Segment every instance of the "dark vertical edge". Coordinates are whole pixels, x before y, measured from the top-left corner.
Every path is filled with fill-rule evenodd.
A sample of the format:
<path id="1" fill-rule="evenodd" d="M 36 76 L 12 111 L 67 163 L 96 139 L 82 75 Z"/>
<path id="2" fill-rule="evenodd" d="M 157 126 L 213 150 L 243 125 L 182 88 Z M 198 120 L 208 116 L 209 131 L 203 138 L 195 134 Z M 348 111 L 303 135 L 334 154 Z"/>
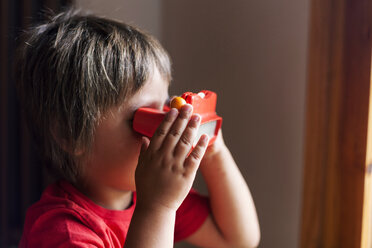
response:
<path id="1" fill-rule="evenodd" d="M 30 170 L 31 163 L 30 158 L 30 147 L 31 145 L 29 136 L 27 130 L 26 123 L 23 116 L 20 111 L 19 121 L 20 120 L 19 126 L 20 130 L 20 175 L 20 179 L 21 188 L 20 186 L 21 194 L 21 212 L 22 220 L 24 220 L 26 211 L 30 203 L 31 199 L 30 194 L 31 196 Z M 21 31 L 29 27 L 31 23 L 32 13 L 32 5 L 31 1 L 27 0 L 20 0 L 20 11 L 19 16 L 21 27 Z M 23 37 L 19 35 L 18 40 L 18 45 L 22 42 Z M 24 226 L 21 224 L 20 229 Z"/>
<path id="2" fill-rule="evenodd" d="M 0 217 L 1 227 L 1 236 L 0 245 L 5 246 L 7 239 L 8 234 L 7 233 L 7 207 L 6 203 L 7 195 L 7 154 L 8 150 L 7 143 L 8 138 L 7 131 L 7 105 L 8 99 L 7 95 L 8 87 L 8 66 L 7 59 L 8 55 L 7 51 L 8 49 L 7 45 L 8 33 L 8 1 L 1 1 L 0 4 L 1 8 L 0 9 L 1 13 L 0 14 L 0 46 L 1 52 L 0 61 L 0 88 L 1 86 L 0 95 L 0 113 L 1 117 L 0 122 L 1 146 L 0 144 L 1 150 L 0 149 L 1 157 L 1 200 L 1 212 Z"/>
<path id="3" fill-rule="evenodd" d="M 344 113 L 341 121 L 343 130 L 351 130 L 351 132 L 344 132 L 340 134 L 340 164 L 344 173 L 342 174 L 341 181 L 340 199 L 346 195 L 348 196 L 347 201 L 340 202 L 341 216 L 344 226 L 341 230 L 340 235 L 342 239 L 346 236 L 351 237 L 341 241 L 345 248 L 357 243 L 361 246 L 363 216 L 363 211 L 366 168 L 365 162 L 366 156 L 368 125 L 368 119 L 371 81 L 371 49 L 372 41 L 371 37 L 372 27 L 371 17 L 372 11 L 372 0 L 366 0 L 355 1 L 351 0 L 346 0 L 345 12 L 344 41 L 344 62 L 343 79 L 344 86 L 343 99 L 344 99 L 342 108 Z M 356 223 L 350 227 L 349 223 Z M 354 118 L 350 118 L 353 114 Z"/>
<path id="4" fill-rule="evenodd" d="M 27 209 L 31 204 L 39 199 L 42 190 L 46 182 L 50 182 L 42 168 L 40 159 L 36 153 L 32 143 L 32 139 L 26 126 L 26 121 L 21 113 L 18 105 L 14 98 L 14 85 L 17 75 L 14 62 L 16 45 L 23 41 L 20 35 L 24 30 L 32 25 L 41 21 L 45 18 L 45 12 L 50 13 L 56 13 L 73 4 L 73 0 L 2 0 L 0 3 L 0 28 L 0 56 L 0 140 L 0 183 L 1 187 L 0 196 L 0 247 L 16 246 L 22 232 L 25 215 Z"/>
<path id="5" fill-rule="evenodd" d="M 326 233 L 325 226 L 325 204 L 327 177 L 327 167 L 329 141 L 328 137 L 327 128 L 329 121 L 330 104 L 328 99 L 330 84 L 326 79 L 330 71 L 329 66 L 331 62 L 331 47 L 330 42 L 332 35 L 332 29 L 331 24 L 333 17 L 328 13 L 331 8 L 331 1 L 312 0 L 310 5 L 308 45 L 307 70 L 306 105 L 306 127 L 304 133 L 304 163 L 303 178 L 302 201 L 302 215 L 301 224 L 300 247 L 304 248 L 311 247 L 321 247 Z"/>

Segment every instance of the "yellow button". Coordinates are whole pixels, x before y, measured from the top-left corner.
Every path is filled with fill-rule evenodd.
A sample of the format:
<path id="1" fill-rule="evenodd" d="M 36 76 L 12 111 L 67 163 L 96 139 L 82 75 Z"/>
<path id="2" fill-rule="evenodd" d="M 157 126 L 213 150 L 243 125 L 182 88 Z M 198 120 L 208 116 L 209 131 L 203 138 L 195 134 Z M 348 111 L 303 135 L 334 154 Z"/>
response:
<path id="1" fill-rule="evenodd" d="M 174 98 L 173 98 L 170 104 L 171 109 L 172 108 L 175 108 L 179 110 L 180 110 L 182 106 L 186 104 L 185 98 L 184 100 L 182 97 L 176 97 Z"/>

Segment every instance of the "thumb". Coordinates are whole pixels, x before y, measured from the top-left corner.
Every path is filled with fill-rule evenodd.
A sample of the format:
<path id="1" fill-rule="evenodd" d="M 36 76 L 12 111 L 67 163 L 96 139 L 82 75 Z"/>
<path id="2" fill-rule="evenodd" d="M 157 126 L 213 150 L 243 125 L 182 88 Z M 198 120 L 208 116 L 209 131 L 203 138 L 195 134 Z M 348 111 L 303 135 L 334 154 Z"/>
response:
<path id="1" fill-rule="evenodd" d="M 150 141 L 147 137 L 143 136 L 141 140 L 141 145 L 140 156 L 144 154 L 143 153 L 147 151 Z"/>
<path id="2" fill-rule="evenodd" d="M 138 165 L 140 165 L 142 160 L 144 159 L 144 155 L 148 148 L 149 144 L 149 139 L 147 137 L 143 136 L 141 140 L 141 144 L 140 153 L 138 159 Z"/>

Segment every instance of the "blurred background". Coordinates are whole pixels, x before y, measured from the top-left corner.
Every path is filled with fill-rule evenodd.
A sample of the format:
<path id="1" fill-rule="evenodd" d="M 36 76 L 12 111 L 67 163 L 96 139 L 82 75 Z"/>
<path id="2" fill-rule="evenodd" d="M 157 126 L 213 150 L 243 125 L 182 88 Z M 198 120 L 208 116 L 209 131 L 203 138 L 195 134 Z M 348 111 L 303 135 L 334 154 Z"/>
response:
<path id="1" fill-rule="evenodd" d="M 217 113 L 224 118 L 223 131 L 225 140 L 236 160 L 250 188 L 257 208 L 262 234 L 260 247 L 291 248 L 299 245 L 302 182 L 304 117 L 309 0 L 280 0 L 252 1 L 234 0 L 227 1 L 165 0 L 69 0 L 21 1 L 1 0 L 1 31 L 0 140 L 1 186 L 0 247 L 17 246 L 21 234 L 25 211 L 28 206 L 39 199 L 41 192 L 47 181 L 19 113 L 14 88 L 12 72 L 12 63 L 18 35 L 27 25 L 42 20 L 41 10 L 48 8 L 58 12 L 62 8 L 73 3 L 78 7 L 100 15 L 130 23 L 140 27 L 158 38 L 169 53 L 173 61 L 174 80 L 169 94 L 180 94 L 186 91 L 212 90 L 218 93 Z M 201 191 L 207 192 L 199 176 L 194 186 Z M 193 247 L 182 243 L 175 247 Z"/>

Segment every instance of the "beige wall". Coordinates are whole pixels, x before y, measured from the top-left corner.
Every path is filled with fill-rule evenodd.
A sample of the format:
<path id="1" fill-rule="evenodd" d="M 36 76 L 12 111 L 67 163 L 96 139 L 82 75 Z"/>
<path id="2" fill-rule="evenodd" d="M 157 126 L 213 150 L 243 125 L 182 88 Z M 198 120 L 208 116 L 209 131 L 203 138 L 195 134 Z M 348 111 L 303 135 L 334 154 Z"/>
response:
<path id="1" fill-rule="evenodd" d="M 85 10 L 90 10 L 95 13 L 114 19 L 120 20 L 139 27 L 149 32 L 158 38 L 162 37 L 161 36 L 161 29 L 162 21 L 161 23 L 162 7 L 161 0 L 75 0 L 76 6 Z"/>
<path id="2" fill-rule="evenodd" d="M 262 239 L 260 247 L 289 248 L 298 246 L 301 199 L 304 108 L 307 35 L 308 0 L 226 1 L 166 0 L 116 1 L 112 0 L 98 1 L 78 0 L 80 6 L 120 19 L 138 24 L 157 36 L 172 56 L 174 64 L 174 81 L 170 93 L 181 93 L 187 90 L 197 91 L 203 89 L 211 89 L 218 93 L 218 113 L 224 117 L 223 129 L 225 138 L 249 185 L 257 206 L 262 232 Z M 203 190 L 203 185 L 198 181 L 196 186 Z M 190 247 L 182 244 L 177 247 Z"/>

